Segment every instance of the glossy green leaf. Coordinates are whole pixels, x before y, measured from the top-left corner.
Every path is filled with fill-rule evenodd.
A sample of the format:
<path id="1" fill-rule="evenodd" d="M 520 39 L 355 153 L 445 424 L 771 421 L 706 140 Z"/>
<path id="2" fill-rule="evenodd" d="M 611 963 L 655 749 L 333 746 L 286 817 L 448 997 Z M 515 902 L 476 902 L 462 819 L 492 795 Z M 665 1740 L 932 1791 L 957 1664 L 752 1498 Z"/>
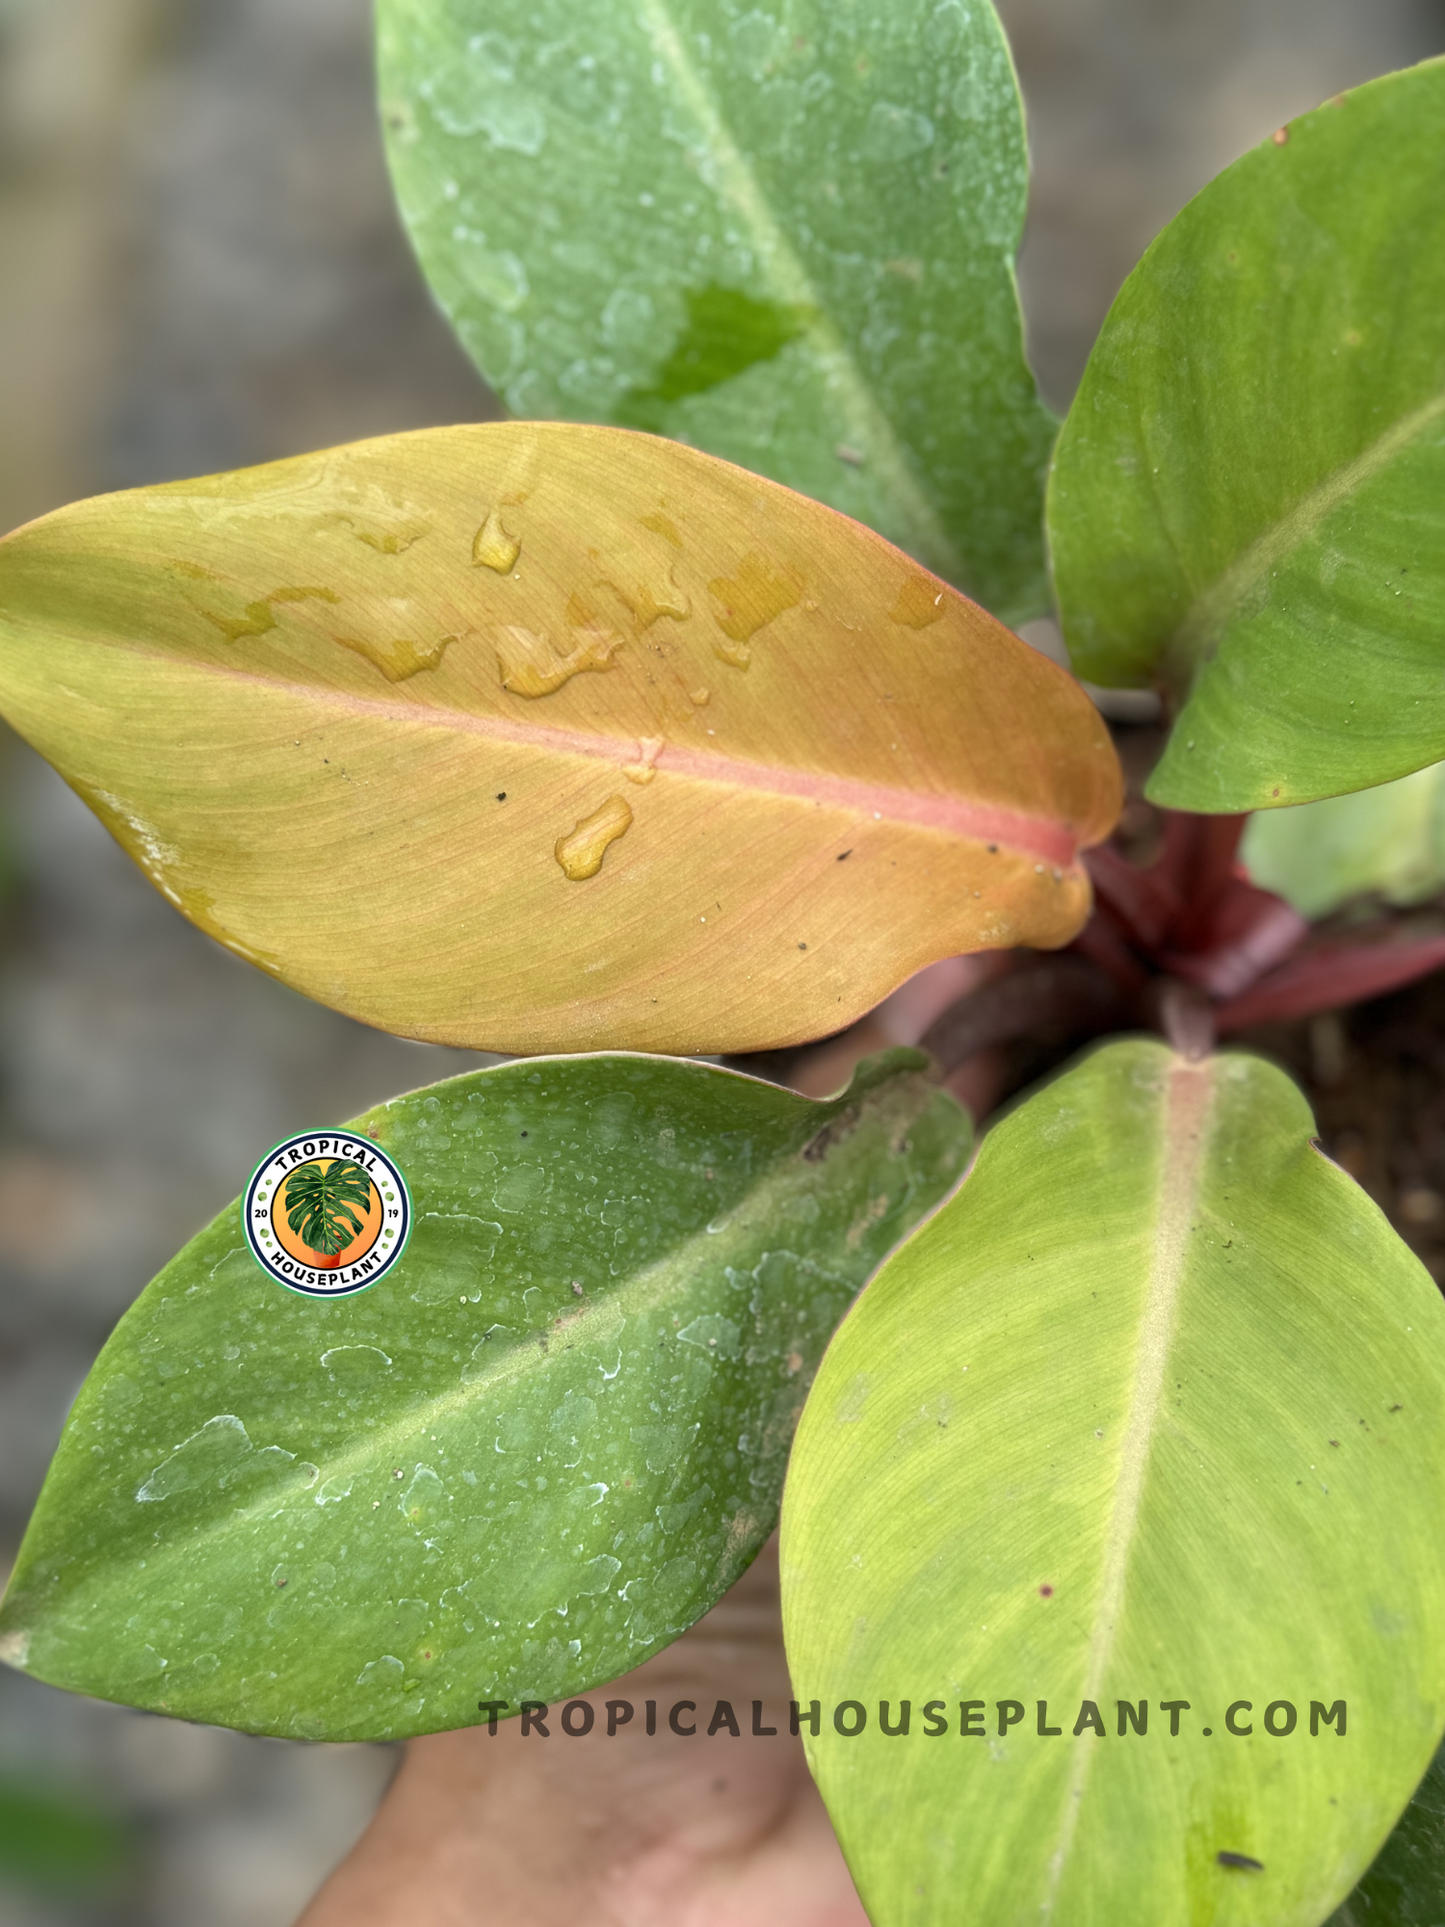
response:
<path id="1" fill-rule="evenodd" d="M 1114 303 L 1059 441 L 1049 494 L 1049 532 L 1061 618 L 1078 673 L 1104 685 L 1159 684 L 1184 705 L 1148 793 L 1159 803 L 1198 811 L 1231 811 L 1301 802 L 1390 780 L 1445 756 L 1445 61 L 1437 60 L 1358 88 L 1294 122 L 1217 177 L 1158 237 Z"/>
<path id="2" fill-rule="evenodd" d="M 100 498 L 62 510 L 0 541 L 0 710 L 77 788 L 171 902 L 223 944 L 312 996 L 376 1026 L 436 1041 L 514 1052 L 622 1046 L 692 1055 L 799 1043 L 846 1026 L 924 964 L 968 949 L 1066 943 L 1087 916 L 1090 886 L 1077 852 L 1108 833 L 1120 803 L 1119 767 L 1100 717 L 1068 675 L 868 530 L 803 497 L 678 444 L 609 428 L 514 423 L 421 431 L 219 477 Z"/>
<path id="3" fill-rule="evenodd" d="M 1445 764 L 1435 764 L 1389 784 L 1304 805 L 1254 814 L 1245 830 L 1239 853 L 1253 881 L 1283 897 L 1306 917 L 1323 917 L 1355 897 L 1372 896 L 1401 907 L 1419 903 L 1445 889 Z"/>
<path id="4" fill-rule="evenodd" d="M 848 1093 L 822 1103 L 719 1068 L 621 1055 L 521 1062 L 455 1079 L 384 1105 L 358 1122 L 403 1168 L 416 1211 L 406 1256 L 374 1289 L 340 1300 L 304 1298 L 274 1285 L 248 1255 L 233 1205 L 161 1272 L 122 1321 L 76 1402 L 0 1611 L 0 1656 L 53 1684 L 195 1719 L 311 1739 L 396 1736 L 474 1723 L 479 1700 L 567 1697 L 625 1672 L 693 1623 L 747 1565 L 772 1527 L 794 1423 L 828 1334 L 881 1255 L 956 1181 L 969 1149 L 967 1116 L 932 1081 L 921 1053 L 905 1050 L 863 1065 Z"/>
<path id="5" fill-rule="evenodd" d="M 1437 1756 L 1396 1825 L 1381 1852 L 1349 1899 L 1331 1916 L 1327 1927 L 1437 1927 L 1445 1917 L 1445 1752 Z"/>
<path id="6" fill-rule="evenodd" d="M 1280 1071 L 1242 1054 L 1191 1063 L 1142 1039 L 1105 1047 L 991 1131 L 962 1192 L 882 1269 L 830 1346 L 800 1426 L 785 1496 L 782 1550 L 785 1628 L 796 1693 L 823 1706 L 809 1756 L 874 1927 L 952 1927 L 965 1894 L 972 1919 L 1312 1927 L 1352 1888 L 1430 1761 L 1445 1722 L 1445 1302 L 1374 1204 L 1315 1147 L 1307 1104 Z M 912 1703 L 908 1736 L 880 1732 L 879 1701 Z M 853 1699 L 869 1717 L 857 1738 L 835 1728 L 834 1707 Z"/>
<path id="7" fill-rule="evenodd" d="M 381 0 L 378 33 L 383 115 L 399 201 L 431 284 L 487 378 L 517 415 L 609 421 L 675 436 L 770 476 L 862 520 L 1009 621 L 1043 610 L 1042 480 L 1055 427 L 1025 365 L 1013 264 L 1024 220 L 1027 166 L 1022 109 L 1006 43 L 989 0 L 902 0 L 872 13 L 811 0 L 758 8 L 740 0 L 544 1 L 510 11 L 489 0 Z"/>

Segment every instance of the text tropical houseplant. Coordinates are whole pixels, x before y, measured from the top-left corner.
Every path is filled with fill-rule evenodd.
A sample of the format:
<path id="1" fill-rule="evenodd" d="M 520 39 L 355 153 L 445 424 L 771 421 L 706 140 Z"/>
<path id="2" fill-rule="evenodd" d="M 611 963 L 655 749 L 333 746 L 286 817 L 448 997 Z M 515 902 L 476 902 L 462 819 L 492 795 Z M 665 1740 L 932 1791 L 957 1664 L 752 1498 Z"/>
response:
<path id="1" fill-rule="evenodd" d="M 403 211 L 434 289 L 517 421 L 392 437 L 241 473 L 78 503 L 0 544 L 0 702 L 178 908 L 223 944 L 317 999 L 401 1034 L 533 1055 L 387 1103 L 355 1124 L 408 1178 L 416 1215 L 407 1253 L 373 1293 L 297 1297 L 261 1275 L 233 1206 L 184 1249 L 124 1317 L 76 1403 L 4 1602 L 0 1654 L 53 1683 L 178 1715 L 301 1738 L 397 1737 L 477 1722 L 482 1703 L 565 1700 L 636 1665 L 707 1611 L 783 1517 L 784 1612 L 795 1692 L 822 1709 L 808 1754 L 869 1913 L 880 1924 L 983 1920 L 1319 1922 L 1351 1892 L 1406 1806 L 1445 1728 L 1445 1306 L 1374 1205 L 1316 1149 L 1304 1099 L 1261 1059 L 1213 1052 L 1198 1008 L 1161 995 L 1157 1036 L 1106 1044 L 994 1127 L 965 1183 L 971 1125 L 919 1051 L 876 1058 L 822 1103 L 689 1057 L 777 1048 L 839 1031 L 924 964 L 962 952 L 1075 940 L 1123 793 L 1110 737 L 1079 686 L 1006 629 L 1047 607 L 1043 487 L 1055 602 L 1082 675 L 1166 691 L 1174 727 L 1149 793 L 1175 811 L 1234 814 L 1379 786 L 1445 755 L 1445 66 L 1390 76 L 1308 114 L 1225 173 L 1162 234 L 1119 296 L 1059 440 L 1024 365 L 1012 269 L 1027 172 L 1008 49 L 985 0 L 851 8 L 538 4 L 521 24 L 469 0 L 383 0 L 383 112 Z M 1106 852 L 1084 961 L 1249 952 L 1235 989 L 1285 954 L 1218 864 L 1219 937 L 1184 939 Z M 332 1261 L 365 1183 L 322 1157 L 289 1204 Z M 1404 979 L 1435 952 L 1362 965 L 1333 999 Z M 1439 1878 L 1415 1808 L 1400 1823 L 1413 1883 Z M 1349 1907 L 1391 1905 L 1383 1862 Z M 879 1261 L 943 1199 L 841 1323 Z"/>

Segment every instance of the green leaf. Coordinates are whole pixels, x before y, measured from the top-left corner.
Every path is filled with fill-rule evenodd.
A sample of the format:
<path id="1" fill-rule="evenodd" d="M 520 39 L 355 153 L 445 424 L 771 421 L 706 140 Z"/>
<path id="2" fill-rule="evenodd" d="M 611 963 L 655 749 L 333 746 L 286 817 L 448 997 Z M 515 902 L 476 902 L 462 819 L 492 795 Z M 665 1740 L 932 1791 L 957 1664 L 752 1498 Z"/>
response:
<path id="1" fill-rule="evenodd" d="M 680 444 L 602 426 L 500 422 L 392 436 L 243 472 L 102 497 L 58 511 L 0 540 L 0 708 L 94 809 L 170 902 L 223 944 L 307 994 L 376 1026 L 431 1040 L 517 1053 L 605 1047 L 710 1055 L 801 1043 L 848 1025 L 924 964 L 973 949 L 1067 943 L 1087 917 L 1091 892 L 1079 850 L 1109 834 L 1120 803 L 1120 768 L 1101 717 L 1069 675 L 870 531 L 813 501 Z"/>
<path id="2" fill-rule="evenodd" d="M 546 1 L 508 12 L 484 0 L 383 0 L 378 10 L 382 113 L 399 201 L 429 281 L 485 376 L 517 415 L 605 420 L 677 437 L 776 479 L 864 521 L 1011 622 L 1045 608 L 1040 493 L 1055 423 L 1039 401 L 1024 358 L 1013 266 L 1025 212 L 1027 161 L 1022 108 L 1006 42 L 989 0 L 898 0 L 879 14 L 802 0 L 780 13 L 704 0 Z"/>
<path id="3" fill-rule="evenodd" d="M 1396 781 L 1349 795 L 1253 815 L 1245 830 L 1239 853 L 1253 881 L 1288 900 L 1304 917 L 1321 918 L 1356 897 L 1373 896 L 1400 907 L 1420 903 L 1445 888 L 1445 764 L 1435 764 Z"/>
<path id="4" fill-rule="evenodd" d="M 1445 1916 L 1445 1753 L 1439 1752 L 1374 1863 L 1346 1902 L 1331 1916 L 1327 1927 L 1436 1927 Z"/>
<path id="5" fill-rule="evenodd" d="M 414 1198 L 414 1229 L 404 1258 L 376 1289 L 338 1302 L 299 1297 L 272 1284 L 249 1257 L 233 1205 L 161 1272 L 122 1321 L 76 1402 L 0 1611 L 0 1655 L 52 1684 L 189 1718 L 302 1738 L 387 1738 L 475 1723 L 479 1700 L 566 1697 L 621 1674 L 681 1633 L 733 1582 L 772 1528 L 795 1418 L 832 1327 L 883 1254 L 956 1180 L 968 1151 L 967 1117 L 931 1080 L 922 1054 L 905 1050 L 862 1066 L 848 1092 L 823 1103 L 714 1067 L 620 1055 L 510 1063 L 394 1100 L 358 1122 L 402 1167 Z"/>
<path id="6" fill-rule="evenodd" d="M 364 1213 L 371 1204 L 371 1180 L 363 1168 L 346 1159 L 333 1159 L 325 1166 L 315 1162 L 298 1165 L 287 1177 L 284 1188 L 288 1222 L 291 1228 L 312 1251 L 334 1256 L 362 1232 L 362 1222 L 349 1207 L 356 1204 Z"/>
<path id="7" fill-rule="evenodd" d="M 1314 1146 L 1308 1106 L 1280 1071 L 1242 1054 L 1190 1063 L 1142 1039 L 1101 1049 L 995 1128 L 960 1194 L 886 1265 L 835 1337 L 795 1441 L 782 1527 L 785 1631 L 796 1694 L 824 1707 L 809 1758 L 875 1927 L 956 1922 L 961 1893 L 979 1921 L 1316 1923 L 1351 1889 L 1430 1761 L 1445 1721 L 1445 1307 L 1433 1282 L 1366 1196 Z M 913 1706 L 908 1738 L 879 1732 L 879 1701 Z M 833 1707 L 851 1698 L 870 1716 L 857 1739 L 835 1731 Z M 1149 1728 L 1121 1736 L 1119 1702 L 1144 1702 Z M 981 1737 L 960 1737 L 960 1703 L 973 1700 Z M 1345 1734 L 1311 1711 L 1343 1702 Z M 952 1738 L 921 1730 L 930 1699 Z M 1000 1700 L 1025 1716 L 1000 1735 Z"/>
<path id="8" fill-rule="evenodd" d="M 1184 705 L 1148 793 L 1161 804 L 1201 811 L 1233 811 L 1301 802 L 1394 779 L 1445 754 L 1445 60 L 1436 60 L 1363 86 L 1302 117 L 1224 172 L 1164 230 L 1124 286 L 1103 329 L 1059 442 L 1049 493 L 1049 531 L 1061 618 L 1078 673 L 1104 685 L 1157 683 Z"/>

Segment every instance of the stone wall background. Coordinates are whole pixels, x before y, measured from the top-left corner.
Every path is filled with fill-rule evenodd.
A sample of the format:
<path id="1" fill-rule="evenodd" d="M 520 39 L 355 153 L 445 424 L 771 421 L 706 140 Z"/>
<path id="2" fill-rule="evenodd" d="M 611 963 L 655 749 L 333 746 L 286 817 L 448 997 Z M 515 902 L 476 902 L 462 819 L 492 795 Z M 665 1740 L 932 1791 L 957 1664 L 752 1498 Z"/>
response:
<path id="1" fill-rule="evenodd" d="M 0 0 L 0 531 L 82 494 L 255 462 L 376 433 L 497 412 L 425 294 L 393 215 L 372 113 L 367 0 Z M 162 902 L 55 775 L 14 738 L 0 738 L 0 832 L 4 852 L 0 947 L 0 1573 L 7 1568 L 72 1396 L 113 1323 L 153 1271 L 238 1190 L 259 1145 L 482 1060 L 384 1037 L 307 1003 L 210 944 Z M 1001 0 L 1028 101 L 1038 177 L 1021 271 L 1036 365 L 1051 401 L 1064 406 L 1116 286 L 1157 229 L 1214 172 L 1290 116 L 1369 76 L 1445 50 L 1445 0 Z M 305 1747 L 182 1725 L 61 1695 L 6 1671 L 0 1674 L 0 1777 L 79 1789 L 132 1824 L 140 1847 L 135 1876 L 110 1898 L 64 1902 L 0 1884 L 0 1927 L 285 1927 L 363 1825 L 395 1763 L 388 1748 Z"/>

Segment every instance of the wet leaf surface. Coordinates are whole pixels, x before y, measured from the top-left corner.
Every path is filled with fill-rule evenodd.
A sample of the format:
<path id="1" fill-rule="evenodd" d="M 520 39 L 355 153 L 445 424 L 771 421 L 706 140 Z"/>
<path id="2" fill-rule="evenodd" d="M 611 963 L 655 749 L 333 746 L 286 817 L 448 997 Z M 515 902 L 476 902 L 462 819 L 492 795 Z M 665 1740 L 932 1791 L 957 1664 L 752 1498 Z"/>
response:
<path id="1" fill-rule="evenodd" d="M 339 1301 L 298 1297 L 269 1281 L 247 1252 L 233 1205 L 159 1274 L 119 1325 L 76 1402 L 0 1612 L 0 1656 L 53 1684 L 197 1720 L 310 1739 L 384 1738 L 475 1723 L 479 1701 L 563 1698 L 618 1676 L 670 1641 L 721 1596 L 771 1531 L 794 1424 L 828 1335 L 877 1261 L 959 1177 L 969 1146 L 968 1118 L 906 1050 L 863 1066 L 848 1093 L 822 1103 L 713 1067 L 615 1055 L 503 1065 L 394 1100 L 357 1121 L 405 1170 L 416 1212 L 406 1256 L 374 1289 Z"/>
<path id="2" fill-rule="evenodd" d="M 807 0 L 780 19 L 728 0 L 597 0 L 581 12 L 570 0 L 546 0 L 505 17 L 475 0 L 387 0 L 378 10 L 383 119 L 400 204 L 432 286 L 488 380 L 518 416 L 603 420 L 675 436 L 781 481 L 862 520 L 1010 621 L 1043 610 L 1042 478 L 1055 428 L 1025 365 L 1012 263 L 1024 221 L 1027 167 L 1022 108 L 1007 46 L 989 0 L 905 0 L 873 15 Z"/>
<path id="3" fill-rule="evenodd" d="M 1068 676 L 858 523 L 696 451 L 611 428 L 517 423 L 421 431 L 220 477 L 99 498 L 56 513 L 0 542 L 0 708 L 82 794 L 171 902 L 229 948 L 321 1001 L 403 1035 L 507 1051 L 629 1046 L 691 1054 L 773 1047 L 840 1029 L 924 963 L 965 949 L 1066 942 L 1089 906 L 1078 848 L 1106 834 L 1120 803 L 1119 767 L 1101 720 Z"/>

